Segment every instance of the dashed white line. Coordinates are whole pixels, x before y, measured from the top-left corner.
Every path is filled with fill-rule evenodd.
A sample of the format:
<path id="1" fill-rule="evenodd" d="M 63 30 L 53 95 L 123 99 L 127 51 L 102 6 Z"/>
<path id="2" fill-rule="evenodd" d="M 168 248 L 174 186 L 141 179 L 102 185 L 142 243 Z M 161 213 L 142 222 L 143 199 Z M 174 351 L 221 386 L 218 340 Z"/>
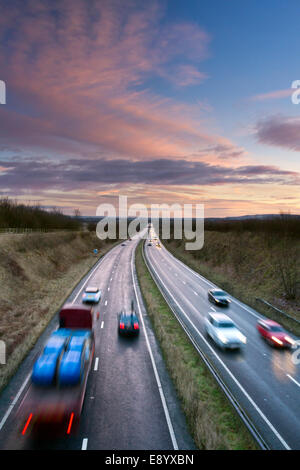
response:
<path id="1" fill-rule="evenodd" d="M 101 330 L 104 326 L 104 321 L 102 321 L 101 326 Z"/>
<path id="2" fill-rule="evenodd" d="M 86 438 L 84 438 L 82 442 L 82 445 L 81 450 L 85 450 L 87 449 L 88 439 Z"/>
<path id="3" fill-rule="evenodd" d="M 99 357 L 96 357 L 95 361 L 94 370 L 95 371 L 99 370 L 98 369 Z"/>
<path id="4" fill-rule="evenodd" d="M 105 303 L 105 306 L 107 306 L 108 301 L 106 299 Z"/>
<path id="5" fill-rule="evenodd" d="M 196 296 L 198 296 L 198 293 L 195 291 L 193 291 Z"/>

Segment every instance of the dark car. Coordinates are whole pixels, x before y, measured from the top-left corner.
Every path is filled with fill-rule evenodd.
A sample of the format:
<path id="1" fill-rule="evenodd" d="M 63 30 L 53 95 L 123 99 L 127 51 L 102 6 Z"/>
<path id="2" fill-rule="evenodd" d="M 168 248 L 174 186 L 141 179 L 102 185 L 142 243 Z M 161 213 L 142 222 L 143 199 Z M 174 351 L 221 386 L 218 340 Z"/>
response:
<path id="1" fill-rule="evenodd" d="M 265 320 L 259 320 L 257 324 L 257 329 L 262 338 L 266 340 L 270 345 L 281 348 L 292 348 L 295 344 L 294 340 L 290 337 L 280 324 L 272 320 L 267 319 Z"/>
<path id="2" fill-rule="evenodd" d="M 119 334 L 124 335 L 138 335 L 139 333 L 139 322 L 136 313 L 133 311 L 129 313 L 123 311 L 119 313 L 118 318 L 118 328 Z"/>
<path id="3" fill-rule="evenodd" d="M 230 301 L 231 302 L 225 292 L 219 289 L 211 289 L 208 293 L 208 297 L 209 301 L 219 306 L 229 306 Z"/>

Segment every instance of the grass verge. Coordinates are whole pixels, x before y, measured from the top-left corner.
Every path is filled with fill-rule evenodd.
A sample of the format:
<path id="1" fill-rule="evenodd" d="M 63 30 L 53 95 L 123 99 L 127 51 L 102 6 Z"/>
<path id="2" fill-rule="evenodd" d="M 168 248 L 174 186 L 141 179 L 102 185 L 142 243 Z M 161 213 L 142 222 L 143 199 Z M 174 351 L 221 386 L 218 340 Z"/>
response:
<path id="1" fill-rule="evenodd" d="M 0 391 L 5 387 L 10 379 L 33 346 L 41 334 L 75 287 L 101 257 L 119 242 L 104 242 L 97 239 L 96 235 L 88 232 L 77 232 L 72 233 L 55 233 L 18 235 L 3 235 L 0 239 L 0 339 L 6 343 L 6 364 L 0 366 Z M 94 256 L 92 251 L 96 246 L 99 250 L 100 255 Z"/>
<path id="2" fill-rule="evenodd" d="M 140 287 L 146 308 L 161 348 L 166 365 L 174 384 L 188 423 L 189 430 L 198 448 L 202 450 L 257 450 L 258 446 L 232 407 L 191 343 L 164 299 L 152 278 L 143 259 L 141 241 L 136 252 L 136 269 Z"/>

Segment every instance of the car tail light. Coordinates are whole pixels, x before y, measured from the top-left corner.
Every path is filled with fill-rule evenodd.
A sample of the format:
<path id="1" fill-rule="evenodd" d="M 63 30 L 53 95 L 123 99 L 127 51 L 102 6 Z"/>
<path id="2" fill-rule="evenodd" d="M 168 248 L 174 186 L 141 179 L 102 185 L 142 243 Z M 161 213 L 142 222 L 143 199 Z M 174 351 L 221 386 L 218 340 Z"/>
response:
<path id="1" fill-rule="evenodd" d="M 124 329 L 124 323 L 120 323 L 120 329 Z"/>
<path id="2" fill-rule="evenodd" d="M 31 412 L 30 414 L 22 431 L 22 435 L 24 435 L 28 427 L 33 415 Z"/>
<path id="3" fill-rule="evenodd" d="M 74 418 L 74 414 L 72 411 L 70 418 L 67 431 L 67 434 L 70 434 L 73 420 Z"/>
<path id="4" fill-rule="evenodd" d="M 272 336 L 271 339 L 275 342 L 280 345 L 283 345 L 283 342 L 274 336 Z"/>
<path id="5" fill-rule="evenodd" d="M 134 324 L 134 328 L 135 330 L 139 329 L 139 324 L 135 322 Z"/>

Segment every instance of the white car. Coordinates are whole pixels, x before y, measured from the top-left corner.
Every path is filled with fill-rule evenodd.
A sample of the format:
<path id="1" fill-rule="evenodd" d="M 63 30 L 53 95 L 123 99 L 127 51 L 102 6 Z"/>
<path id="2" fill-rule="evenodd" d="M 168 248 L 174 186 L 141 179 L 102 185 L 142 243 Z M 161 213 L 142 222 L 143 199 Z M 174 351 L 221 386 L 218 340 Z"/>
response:
<path id="1" fill-rule="evenodd" d="M 244 347 L 247 341 L 245 336 L 240 332 L 233 321 L 225 314 L 217 313 L 212 312 L 208 314 L 207 318 L 205 320 L 205 328 L 207 333 L 217 345 L 223 349 L 235 349 Z"/>
<path id="2" fill-rule="evenodd" d="M 100 301 L 101 297 L 101 291 L 98 287 L 94 287 L 90 286 L 86 288 L 82 298 L 82 301 L 88 303 L 97 303 Z"/>

